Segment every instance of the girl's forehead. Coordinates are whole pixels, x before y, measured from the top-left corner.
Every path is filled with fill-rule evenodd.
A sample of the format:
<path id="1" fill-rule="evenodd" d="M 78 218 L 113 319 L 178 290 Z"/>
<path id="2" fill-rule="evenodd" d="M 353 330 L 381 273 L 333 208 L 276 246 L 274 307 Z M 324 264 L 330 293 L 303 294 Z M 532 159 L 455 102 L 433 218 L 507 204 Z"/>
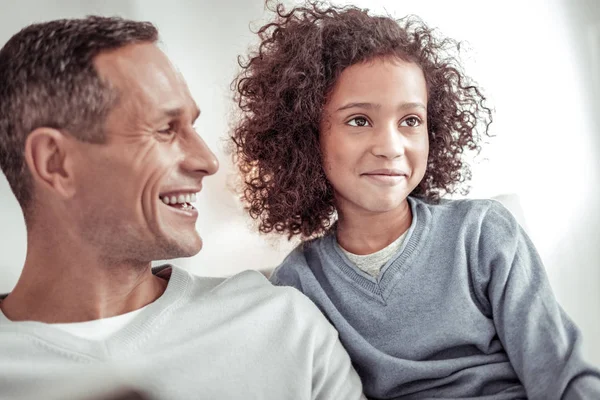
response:
<path id="1" fill-rule="evenodd" d="M 369 98 L 378 99 L 405 97 L 415 101 L 426 101 L 427 93 L 425 78 L 422 70 L 417 64 L 400 60 L 390 60 L 386 58 L 355 64 L 345 69 L 337 79 L 328 98 L 328 102 L 346 102 L 352 99 L 358 102 Z"/>

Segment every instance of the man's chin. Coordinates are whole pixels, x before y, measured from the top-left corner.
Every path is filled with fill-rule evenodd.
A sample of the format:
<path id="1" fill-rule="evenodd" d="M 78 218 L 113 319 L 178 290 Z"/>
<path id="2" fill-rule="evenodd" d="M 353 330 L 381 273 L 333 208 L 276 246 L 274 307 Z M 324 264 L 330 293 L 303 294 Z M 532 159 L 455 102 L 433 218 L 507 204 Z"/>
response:
<path id="1" fill-rule="evenodd" d="M 182 253 L 176 258 L 186 258 L 194 256 L 199 253 L 202 248 L 202 241 L 200 241 L 198 245 L 184 249 L 182 249 Z"/>
<path id="2" fill-rule="evenodd" d="M 195 238 L 185 238 L 188 240 L 171 240 L 167 243 L 161 247 L 163 248 L 162 254 L 160 258 L 165 259 L 186 258 L 191 257 L 199 253 L 203 246 L 203 243 L 199 236 Z"/>

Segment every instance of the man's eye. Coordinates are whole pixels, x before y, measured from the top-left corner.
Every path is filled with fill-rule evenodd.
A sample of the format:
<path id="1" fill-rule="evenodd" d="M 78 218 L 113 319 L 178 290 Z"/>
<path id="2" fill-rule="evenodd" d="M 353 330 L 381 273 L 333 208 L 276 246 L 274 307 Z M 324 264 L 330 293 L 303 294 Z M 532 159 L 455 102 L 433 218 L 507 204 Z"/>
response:
<path id="1" fill-rule="evenodd" d="M 368 120 L 366 118 L 362 117 L 356 117 L 346 122 L 349 124 L 347 125 L 358 127 L 370 126 L 370 124 Z"/>
<path id="2" fill-rule="evenodd" d="M 418 118 L 414 116 L 407 118 L 401 122 L 400 126 L 415 127 L 417 127 L 421 125 L 421 120 Z"/>
<path id="3" fill-rule="evenodd" d="M 162 128 L 164 129 L 159 129 L 157 132 L 162 135 L 172 135 L 174 132 L 174 128 L 172 124 L 169 125 L 169 126 Z"/>

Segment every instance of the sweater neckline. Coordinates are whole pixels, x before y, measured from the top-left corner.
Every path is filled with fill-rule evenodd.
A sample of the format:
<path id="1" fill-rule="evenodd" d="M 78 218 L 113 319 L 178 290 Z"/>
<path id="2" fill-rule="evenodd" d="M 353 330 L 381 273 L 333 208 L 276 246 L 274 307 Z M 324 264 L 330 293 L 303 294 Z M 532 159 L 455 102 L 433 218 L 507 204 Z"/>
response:
<path id="1" fill-rule="evenodd" d="M 369 296 L 384 304 L 386 299 L 392 290 L 412 264 L 411 260 L 418 254 L 421 247 L 426 238 L 431 217 L 423 203 L 423 201 L 409 196 L 407 199 L 411 208 L 412 216 L 412 221 L 402 245 L 397 253 L 382 267 L 379 275 L 374 277 L 361 270 L 349 260 L 340 248 L 333 233 L 327 236 L 321 242 L 321 253 L 333 266 L 334 271 Z"/>
<path id="2" fill-rule="evenodd" d="M 192 279 L 188 272 L 178 267 L 167 264 L 153 268 L 153 274 L 160 276 L 170 276 L 164 293 L 156 300 L 148 305 L 127 325 L 104 340 L 91 340 L 73 335 L 49 324 L 33 321 L 24 321 L 14 322 L 7 319 L 4 315 L 0 313 L 0 334 L 5 329 L 30 337 L 42 346 L 70 357 L 77 357 L 92 360 L 102 360 L 116 356 L 124 357 L 133 352 L 145 343 L 154 329 L 165 323 L 166 317 L 179 307 L 189 295 Z"/>

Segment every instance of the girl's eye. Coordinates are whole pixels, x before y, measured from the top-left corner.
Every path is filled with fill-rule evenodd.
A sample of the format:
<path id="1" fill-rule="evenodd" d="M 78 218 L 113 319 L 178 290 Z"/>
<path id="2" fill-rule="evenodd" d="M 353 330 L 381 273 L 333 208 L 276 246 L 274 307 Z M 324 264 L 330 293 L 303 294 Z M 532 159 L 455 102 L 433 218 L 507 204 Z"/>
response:
<path id="1" fill-rule="evenodd" d="M 414 116 L 412 116 L 407 118 L 401 122 L 400 126 L 415 127 L 417 127 L 421 125 L 421 123 L 420 119 Z"/>
<path id="2" fill-rule="evenodd" d="M 368 120 L 366 118 L 362 117 L 356 117 L 347 122 L 349 126 L 360 127 L 370 126 L 370 124 Z"/>

